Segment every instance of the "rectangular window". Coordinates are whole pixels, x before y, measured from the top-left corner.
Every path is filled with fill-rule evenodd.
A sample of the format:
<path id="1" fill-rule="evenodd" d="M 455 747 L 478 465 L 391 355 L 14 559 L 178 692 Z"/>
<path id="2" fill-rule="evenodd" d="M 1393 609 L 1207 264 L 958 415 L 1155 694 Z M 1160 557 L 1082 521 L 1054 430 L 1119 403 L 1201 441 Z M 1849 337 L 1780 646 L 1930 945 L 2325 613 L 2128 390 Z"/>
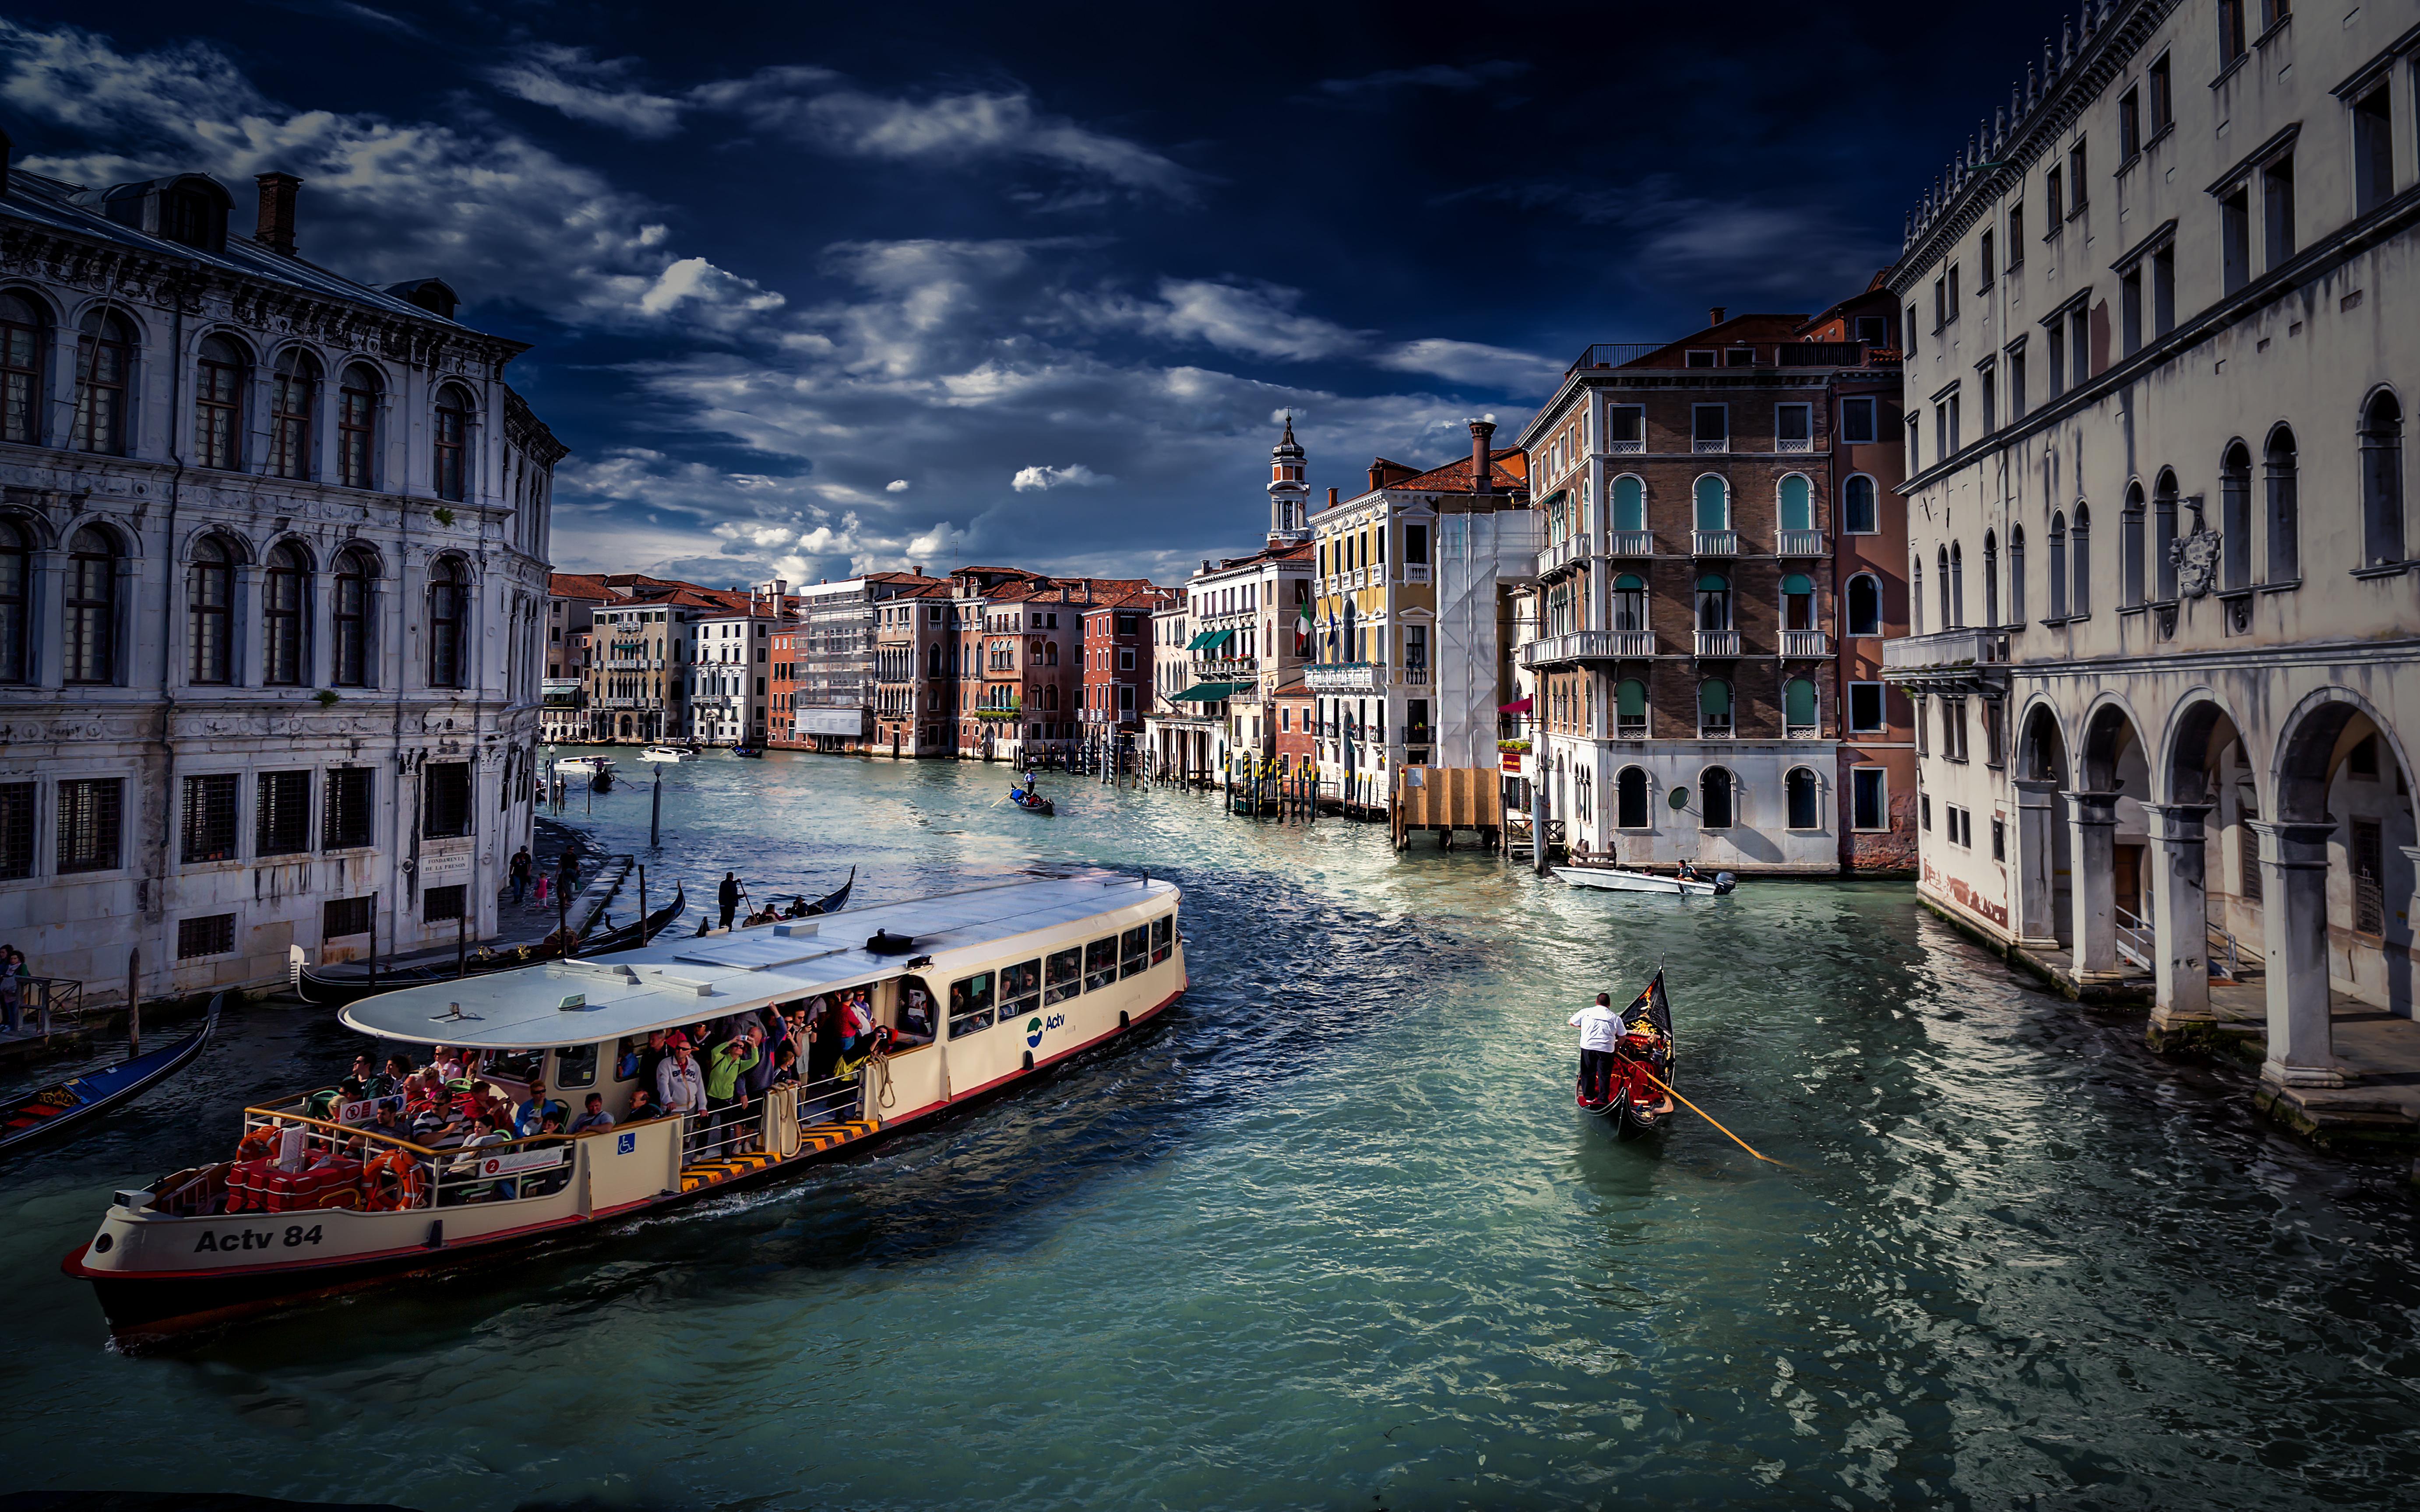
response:
<path id="1" fill-rule="evenodd" d="M 1085 948 L 1085 973 L 1084 987 L 1087 992 L 1099 990 L 1113 984 L 1117 979 L 1119 938 L 1113 935 L 1091 942 Z"/>
<path id="2" fill-rule="evenodd" d="M 182 784 L 181 860 L 188 864 L 217 862 L 237 857 L 237 819 L 240 779 L 237 773 L 185 777 Z"/>
<path id="3" fill-rule="evenodd" d="M 1736 347 L 1725 349 L 1723 356 L 1725 367 L 1747 367 L 1755 365 L 1755 351 L 1753 347 Z"/>
<path id="4" fill-rule="evenodd" d="M 1811 406 L 1805 404 L 1783 404 L 1776 408 L 1776 452 L 1804 452 L 1811 447 Z"/>
<path id="5" fill-rule="evenodd" d="M 2008 243 L 2006 270 L 2012 273 L 2023 268 L 2024 254 L 2024 212 L 2022 204 L 2011 205 L 2008 213 Z"/>
<path id="6" fill-rule="evenodd" d="M 228 914 L 178 919 L 177 959 L 183 960 L 230 953 L 234 950 L 235 915 Z"/>
<path id="7" fill-rule="evenodd" d="M 1841 421 L 1841 440 L 1848 443 L 1872 443 L 1878 440 L 1877 401 L 1870 397 L 1855 397 L 1843 400 Z"/>
<path id="8" fill-rule="evenodd" d="M 2353 928 L 2356 933 L 2373 936 L 2382 935 L 2385 912 L 2383 894 L 2382 827 L 2377 820 L 2354 818 L 2350 823 L 2349 868 L 2351 873 Z"/>
<path id="9" fill-rule="evenodd" d="M 2390 88 L 2382 83 L 2352 104 L 2353 172 L 2356 213 L 2365 213 L 2393 195 L 2395 174 Z"/>
<path id="10" fill-rule="evenodd" d="M 424 769 L 424 795 L 423 834 L 425 838 L 462 837 L 472 832 L 473 812 L 471 767 L 468 763 L 431 763 Z"/>
<path id="11" fill-rule="evenodd" d="M 1003 1021 L 1030 1014 L 1039 1004 L 1042 988 L 1042 961 L 1037 959 L 1001 968 L 1000 975 L 1000 1017 Z"/>
<path id="12" fill-rule="evenodd" d="M 329 851 L 366 846 L 373 843 L 374 769 L 367 767 L 333 768 L 327 773 L 322 821 L 322 846 Z"/>
<path id="13" fill-rule="evenodd" d="M 1078 946 L 1047 956 L 1045 964 L 1045 983 L 1044 1001 L 1046 1005 L 1055 1004 L 1078 996 L 1081 991 L 1082 972 L 1082 950 Z"/>
<path id="14" fill-rule="evenodd" d="M 1168 960 L 1172 953 L 1173 931 L 1173 914 L 1162 916 L 1151 921 L 1152 964 L 1158 964 Z"/>
<path id="15" fill-rule="evenodd" d="M 2175 257 L 2173 246 L 2155 251 L 2149 258 L 2151 285 L 2151 329 L 2155 335 L 2164 334 L 2174 328 L 2176 320 L 2175 280 Z"/>
<path id="16" fill-rule="evenodd" d="M 2067 318 L 2072 386 L 2081 387 L 2091 376 L 2091 345 L 2088 309 L 2085 303 L 2079 301 L 2070 311 Z"/>
<path id="17" fill-rule="evenodd" d="M 1954 391 L 1947 400 L 1947 445 L 1944 455 L 1953 455 L 1962 447 L 1961 418 L 1962 395 Z"/>
<path id="18" fill-rule="evenodd" d="M 2085 208 L 2087 197 L 2086 146 L 2080 140 L 2070 151 L 2068 161 L 2067 187 L 2069 195 L 2068 214 L 2071 216 Z"/>
<path id="19" fill-rule="evenodd" d="M 1852 768 L 1852 825 L 1854 829 L 1869 831 L 1888 829 L 1886 771 L 1879 767 Z"/>
<path id="20" fill-rule="evenodd" d="M 2063 319 L 2054 318 L 2047 328 L 2047 356 L 2046 360 L 2048 396 L 2055 399 L 2066 391 L 2066 341 Z"/>
<path id="21" fill-rule="evenodd" d="M 1903 329 L 1905 335 L 1905 355 L 1912 360 L 1916 354 L 1917 309 L 1912 302 L 1906 309 Z"/>
<path id="22" fill-rule="evenodd" d="M 1933 828 L 1931 796 L 1926 794 L 1919 794 L 1919 827 L 1928 833 Z"/>
<path id="23" fill-rule="evenodd" d="M 258 774 L 256 789 L 256 856 L 267 856 L 302 853 L 308 850 L 311 772 L 303 770 Z"/>
<path id="24" fill-rule="evenodd" d="M 465 917 L 466 887 L 461 885 L 427 887 L 423 892 L 423 918 L 425 922 L 434 922 L 462 920 Z"/>
<path id="25" fill-rule="evenodd" d="M 1696 452 L 1721 452 L 1728 448 L 1728 406 L 1720 404 L 1693 406 L 1693 441 Z"/>
<path id="26" fill-rule="evenodd" d="M 1879 682 L 1851 682 L 1848 688 L 1848 712 L 1849 729 L 1854 733 L 1881 733 L 1885 730 L 1884 695 L 1885 685 Z"/>
<path id="27" fill-rule="evenodd" d="M 2130 89 L 2123 94 L 2118 102 L 2118 121 L 2121 164 L 2138 154 L 2141 147 L 2141 116 L 2139 90 Z"/>
<path id="28" fill-rule="evenodd" d="M 1997 377 L 1995 367 L 1988 362 L 1978 369 L 1980 408 L 1979 414 L 1981 432 L 1987 435 L 1997 427 Z"/>
<path id="29" fill-rule="evenodd" d="M 0 879 L 21 879 L 34 875 L 37 784 L 32 782 L 0 783 Z"/>
<path id="30" fill-rule="evenodd" d="M 2046 237 L 2056 233 L 2065 218 L 2061 171 L 2053 167 L 2045 175 L 2045 197 L 2046 218 L 2049 228 Z"/>
<path id="31" fill-rule="evenodd" d="M 2008 411 L 2011 421 L 2021 418 L 2026 410 L 2026 355 L 2022 346 L 2009 349 L 2007 363 L 2007 398 Z"/>
<path id="32" fill-rule="evenodd" d="M 1149 927 L 1147 923 L 1123 931 L 1121 937 L 1121 978 L 1140 975 L 1150 964 Z"/>
<path id="33" fill-rule="evenodd" d="M 1920 417 L 1912 411 L 1904 418 L 1906 435 L 1905 451 L 1906 471 L 1912 474 L 1921 470 L 1919 456 Z"/>
<path id="34" fill-rule="evenodd" d="M 1990 824 L 1991 857 L 1995 863 L 2005 861 L 2005 823 L 2001 817 L 1994 816 Z"/>
<path id="35" fill-rule="evenodd" d="M 1978 247 L 1978 282 L 1976 292 L 1979 295 L 1988 293 L 1993 282 L 1995 266 L 1993 233 L 1987 229 L 1981 233 Z"/>
<path id="36" fill-rule="evenodd" d="M 1948 281 L 1947 277 L 1937 277 L 1932 287 L 1934 313 L 1933 325 L 1936 332 L 1940 331 L 1951 317 L 1951 308 L 1948 297 Z"/>
<path id="37" fill-rule="evenodd" d="M 2217 20 L 2220 61 L 2223 67 L 2233 64 L 2243 56 L 2246 51 L 2245 0 L 2218 0 Z"/>
<path id="38" fill-rule="evenodd" d="M 329 900 L 323 904 L 322 941 L 369 933 L 372 928 L 374 897 Z"/>
<path id="39" fill-rule="evenodd" d="M 2171 125 L 2173 118 L 2172 73 L 2169 56 L 2164 53 L 2147 70 L 2149 88 L 2149 120 L 2151 135 L 2154 139 Z"/>
<path id="40" fill-rule="evenodd" d="M 2273 270 L 2291 258 L 2296 249 L 2293 163 L 2290 154 L 2264 167 L 2261 177 L 2265 237 L 2265 270 Z"/>
<path id="41" fill-rule="evenodd" d="M 1610 406 L 1606 412 L 1607 450 L 1614 453 L 1638 453 L 1645 451 L 1644 431 L 1644 408 L 1637 406 Z"/>
<path id="42" fill-rule="evenodd" d="M 2141 266 L 2137 266 L 2126 272 L 2120 282 L 2120 317 L 2122 350 L 2130 356 L 2141 347 L 2143 337 L 2143 277 Z"/>
<path id="43" fill-rule="evenodd" d="M 1694 368 L 1717 366 L 1716 353 L 1710 349 L 1691 349 L 1684 352 L 1684 366 Z"/>
<path id="44" fill-rule="evenodd" d="M 2240 187 L 2221 200 L 2221 220 L 2223 291 L 2230 294 L 2243 286 L 2251 277 L 2251 224 L 2248 189 Z"/>

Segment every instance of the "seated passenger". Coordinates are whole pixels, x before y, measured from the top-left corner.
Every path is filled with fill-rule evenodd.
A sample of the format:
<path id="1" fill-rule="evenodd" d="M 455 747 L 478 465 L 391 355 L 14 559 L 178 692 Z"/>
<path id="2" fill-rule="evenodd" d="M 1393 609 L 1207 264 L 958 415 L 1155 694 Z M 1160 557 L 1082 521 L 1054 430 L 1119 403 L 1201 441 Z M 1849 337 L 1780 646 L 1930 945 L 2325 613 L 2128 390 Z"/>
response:
<path id="1" fill-rule="evenodd" d="M 896 1031 L 896 1039 L 902 1045 L 916 1045 L 931 1042 L 934 1036 L 930 998 L 922 989 L 910 987 L 903 995 L 900 1011 L 900 1023 Z"/>
<path id="2" fill-rule="evenodd" d="M 549 1103 L 542 1078 L 532 1077 L 527 1098 L 515 1108 L 513 1114 L 513 1127 L 522 1137 L 535 1134 L 541 1120 L 551 1109 L 559 1109 L 561 1104 Z"/>
<path id="3" fill-rule="evenodd" d="M 367 1132 L 391 1139 L 411 1141 L 412 1136 L 411 1128 L 400 1121 L 393 1101 L 382 1101 L 379 1105 L 372 1120 L 364 1126 Z"/>
<path id="4" fill-rule="evenodd" d="M 625 1123 L 632 1123 L 659 1117 L 661 1110 L 657 1104 L 653 1094 L 648 1088 L 643 1086 L 633 1090 L 631 1103 L 621 1121 Z"/>
<path id="5" fill-rule="evenodd" d="M 365 1078 L 365 1088 L 369 1095 L 375 1097 L 386 1097 L 401 1094 L 411 1075 L 411 1069 L 406 1057 L 399 1055 L 389 1057 L 385 1071 L 376 1075 Z"/>
<path id="6" fill-rule="evenodd" d="M 612 1129 L 615 1121 L 613 1116 L 604 1110 L 602 1094 L 592 1092 L 585 1099 L 585 1111 L 571 1123 L 569 1133 L 577 1134 Z M 644 1095 L 642 1088 L 640 1095 Z"/>

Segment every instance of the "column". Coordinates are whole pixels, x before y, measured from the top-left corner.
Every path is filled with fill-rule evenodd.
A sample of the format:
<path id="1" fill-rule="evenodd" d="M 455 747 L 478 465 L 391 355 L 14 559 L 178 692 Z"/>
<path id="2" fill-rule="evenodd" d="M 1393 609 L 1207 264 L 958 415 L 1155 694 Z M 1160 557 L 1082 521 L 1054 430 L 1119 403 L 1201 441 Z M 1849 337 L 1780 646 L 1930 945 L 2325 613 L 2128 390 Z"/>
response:
<path id="1" fill-rule="evenodd" d="M 32 553 L 32 578 L 27 620 L 31 626 L 29 676 L 37 687 L 54 691 L 63 687 L 66 630 L 64 595 L 67 580 L 68 559 L 65 550 L 45 548 Z"/>
<path id="2" fill-rule="evenodd" d="M 2263 910 L 2268 1031 L 2268 1053 L 2261 1073 L 2264 1080 L 2287 1087 L 2342 1087 L 2345 1081 L 2333 1057 L 2326 940 L 2328 845 L 2336 826 L 2332 824 L 2249 820 L 2258 840 L 2265 894 Z"/>
<path id="3" fill-rule="evenodd" d="M 2205 886 L 2205 822 L 2214 804 L 2146 804 L 2153 865 L 2152 923 L 2156 943 L 2154 1027 L 2164 1029 L 2186 1022 L 2210 1020 L 2207 954 L 2208 933 Z"/>
<path id="4" fill-rule="evenodd" d="M 334 616 L 335 575 L 323 567 L 307 575 L 307 597 L 304 607 L 304 661 L 302 674 L 305 686 L 325 689 L 334 687 Z"/>
<path id="5" fill-rule="evenodd" d="M 2071 900 L 2072 910 L 2073 973 L 2080 984 L 2089 977 L 2117 976 L 2114 885 L 2114 842 L 2116 793 L 2068 792 L 2061 795 L 2067 800 L 2071 831 Z"/>
<path id="6" fill-rule="evenodd" d="M 2054 801 L 2059 784 L 2053 779 L 2015 779 L 2017 814 L 2018 872 L 2016 933 L 2019 945 L 2044 949 L 2056 948 L 2056 933 L 2053 914 L 2055 845 L 2054 826 L 2056 823 Z"/>

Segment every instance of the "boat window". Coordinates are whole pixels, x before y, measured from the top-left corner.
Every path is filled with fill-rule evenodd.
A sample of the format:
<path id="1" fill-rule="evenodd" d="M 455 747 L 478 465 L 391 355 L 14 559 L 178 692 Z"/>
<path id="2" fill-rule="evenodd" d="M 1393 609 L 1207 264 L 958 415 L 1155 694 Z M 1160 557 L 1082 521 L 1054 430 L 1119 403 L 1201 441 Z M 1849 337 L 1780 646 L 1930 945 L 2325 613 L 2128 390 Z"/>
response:
<path id="1" fill-rule="evenodd" d="M 1122 933 L 1122 976 L 1129 977 L 1137 975 L 1147 969 L 1149 964 L 1149 928 L 1147 924 L 1136 926 Z"/>
<path id="2" fill-rule="evenodd" d="M 1079 946 L 1051 954 L 1047 958 L 1045 1004 L 1055 1004 L 1078 995 L 1081 990 L 1082 967 L 1082 950 Z"/>
<path id="3" fill-rule="evenodd" d="M 624 1036 L 617 1041 L 614 1057 L 613 1079 L 617 1082 L 627 1082 L 634 1080 L 639 1076 L 642 1065 L 642 1055 L 645 1042 L 645 1037 Z"/>
<path id="4" fill-rule="evenodd" d="M 1029 1012 L 1036 1006 L 1041 985 L 1041 961 L 1035 960 L 1001 968 L 1000 991 L 1001 1018 L 1010 1018 Z"/>
<path id="5" fill-rule="evenodd" d="M 1106 987 L 1113 983 L 1117 978 L 1118 938 L 1114 935 L 1089 943 L 1085 949 L 1085 990 L 1089 992 Z"/>
<path id="6" fill-rule="evenodd" d="M 484 1075 L 526 1084 L 541 1072 L 544 1063 L 545 1051 L 541 1049 L 516 1049 L 498 1052 L 484 1067 Z"/>
<path id="7" fill-rule="evenodd" d="M 1151 922 L 1152 952 L 1151 960 L 1154 965 L 1164 962 L 1172 954 L 1173 918 L 1172 914 L 1160 917 Z"/>
<path id="8" fill-rule="evenodd" d="M 596 1085 L 599 1045 L 592 1044 L 563 1047 L 556 1049 L 554 1077 L 550 1086 L 553 1088 L 585 1088 Z"/>
<path id="9" fill-rule="evenodd" d="M 954 1039 L 990 1026 L 994 1021 L 995 974 L 986 972 L 954 982 L 950 990 L 950 1037 Z"/>

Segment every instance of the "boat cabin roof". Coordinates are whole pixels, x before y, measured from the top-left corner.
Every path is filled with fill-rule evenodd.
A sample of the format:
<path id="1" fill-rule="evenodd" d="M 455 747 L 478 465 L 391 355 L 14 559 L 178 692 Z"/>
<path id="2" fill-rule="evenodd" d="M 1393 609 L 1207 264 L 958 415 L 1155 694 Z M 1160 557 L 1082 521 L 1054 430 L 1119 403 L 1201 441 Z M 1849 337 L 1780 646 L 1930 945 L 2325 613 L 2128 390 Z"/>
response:
<path id="1" fill-rule="evenodd" d="M 1089 870 L 1054 873 L 687 940 L 661 934 L 648 946 L 590 960 L 561 961 L 454 980 L 425 983 L 357 1000 L 343 1010 L 340 1021 L 358 1032 L 397 1041 L 495 1049 L 574 1046 L 666 1029 L 905 975 L 911 961 L 933 958 L 916 972 L 935 980 L 999 959 L 1004 942 L 1047 931 L 1060 935 L 1051 945 L 1076 944 L 1103 928 L 1128 928 L 1160 911 L 1179 891 L 1171 882 Z M 913 937 L 913 948 L 902 954 L 872 954 L 863 947 L 879 931 Z"/>

